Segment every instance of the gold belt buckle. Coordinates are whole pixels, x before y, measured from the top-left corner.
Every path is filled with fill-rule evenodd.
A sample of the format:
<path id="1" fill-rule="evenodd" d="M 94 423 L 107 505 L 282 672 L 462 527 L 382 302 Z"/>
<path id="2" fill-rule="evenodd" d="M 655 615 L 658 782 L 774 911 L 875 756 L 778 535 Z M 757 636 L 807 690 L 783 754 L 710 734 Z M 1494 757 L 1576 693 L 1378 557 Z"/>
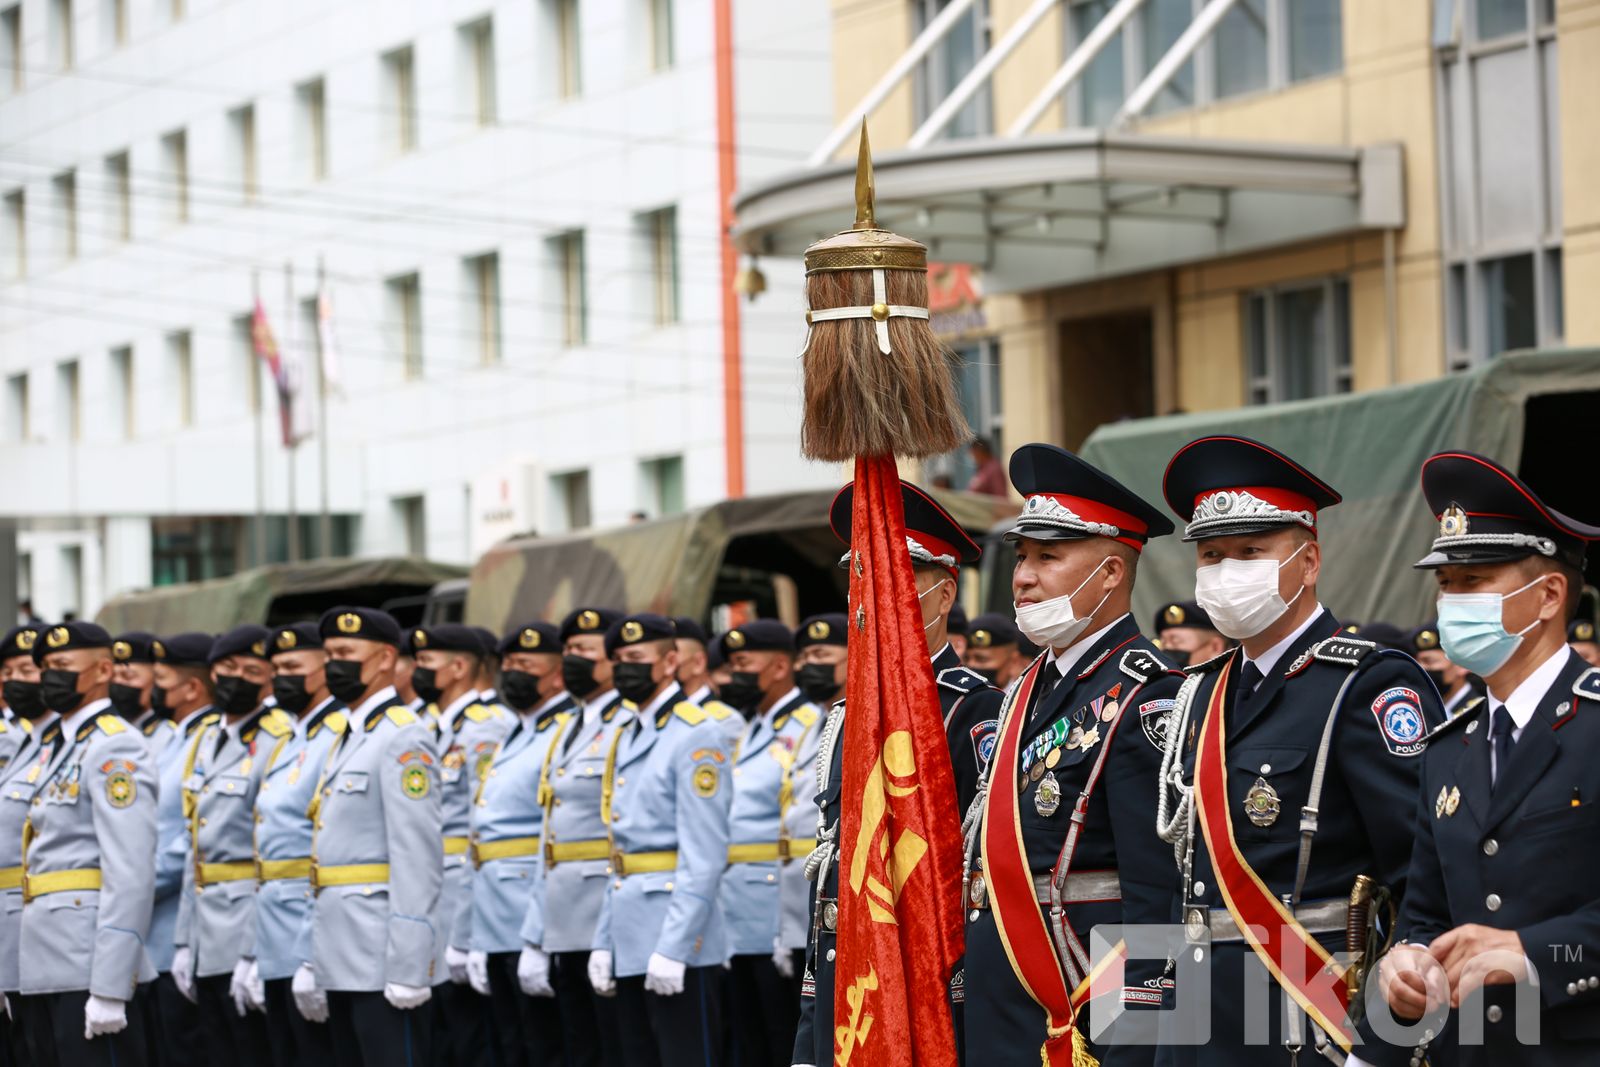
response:
<path id="1" fill-rule="evenodd" d="M 625 855 L 620 849 L 613 848 L 608 859 L 611 869 L 611 873 L 620 878 L 625 875 L 624 863 Z"/>

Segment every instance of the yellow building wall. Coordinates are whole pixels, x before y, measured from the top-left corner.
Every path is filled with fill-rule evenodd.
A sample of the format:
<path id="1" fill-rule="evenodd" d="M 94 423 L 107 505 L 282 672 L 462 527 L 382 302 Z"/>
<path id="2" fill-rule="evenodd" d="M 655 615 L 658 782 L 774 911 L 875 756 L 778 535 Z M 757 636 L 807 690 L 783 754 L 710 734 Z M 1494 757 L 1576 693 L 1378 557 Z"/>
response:
<path id="1" fill-rule="evenodd" d="M 1600 189 L 1593 180 L 1600 163 L 1600 137 L 1596 133 L 1593 102 L 1600 99 L 1600 0 L 1559 0 L 1557 11 L 1563 210 L 1563 281 L 1566 340 L 1571 344 L 1593 344 L 1600 341 L 1600 304 L 1589 297 L 1600 289 Z"/>

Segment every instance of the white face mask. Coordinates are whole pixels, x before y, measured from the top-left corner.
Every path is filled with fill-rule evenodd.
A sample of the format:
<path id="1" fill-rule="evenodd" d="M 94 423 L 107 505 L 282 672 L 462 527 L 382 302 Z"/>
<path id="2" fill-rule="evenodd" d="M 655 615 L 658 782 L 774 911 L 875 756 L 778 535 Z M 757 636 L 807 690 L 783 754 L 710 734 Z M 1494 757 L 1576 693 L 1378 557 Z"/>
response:
<path id="1" fill-rule="evenodd" d="M 1018 628 L 1034 644 L 1042 647 L 1063 648 L 1071 645 L 1090 624 L 1093 614 L 1099 610 L 1109 596 L 1109 590 L 1086 617 L 1077 617 L 1071 600 L 1100 570 L 1111 557 L 1106 556 L 1071 593 L 1034 604 L 1015 606 L 1015 615 Z"/>
<path id="2" fill-rule="evenodd" d="M 1224 559 L 1196 570 L 1195 600 L 1210 617 L 1218 632 L 1231 639 L 1244 640 L 1256 636 L 1282 617 L 1304 591 L 1305 586 L 1287 603 L 1279 593 L 1278 571 L 1304 549 L 1303 545 L 1283 561 Z"/>
<path id="3" fill-rule="evenodd" d="M 926 597 L 934 592 L 949 581 L 949 579 L 942 579 L 941 581 L 918 595 L 919 603 Z M 936 614 L 934 618 L 924 624 L 924 630 L 925 632 L 937 624 L 942 616 Z"/>

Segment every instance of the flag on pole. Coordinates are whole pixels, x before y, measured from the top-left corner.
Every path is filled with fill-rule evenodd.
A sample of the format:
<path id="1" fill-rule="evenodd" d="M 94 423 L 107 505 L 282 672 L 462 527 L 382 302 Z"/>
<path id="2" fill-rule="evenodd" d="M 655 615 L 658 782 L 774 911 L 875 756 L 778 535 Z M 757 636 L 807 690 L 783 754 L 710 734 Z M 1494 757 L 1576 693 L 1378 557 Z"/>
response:
<path id="1" fill-rule="evenodd" d="M 300 421 L 307 413 L 301 411 L 297 420 L 296 401 L 301 392 L 303 372 L 294 365 L 299 362 L 291 357 L 286 360 L 273 335 L 263 305 L 258 297 L 253 311 L 251 333 L 255 355 L 268 367 L 278 395 L 281 436 L 283 447 L 292 448 L 310 432 L 302 433 Z"/>
<path id="2" fill-rule="evenodd" d="M 331 294 L 325 286 L 318 293 L 317 324 L 320 355 L 320 365 L 325 395 L 342 394 L 342 378 L 333 328 Z"/>

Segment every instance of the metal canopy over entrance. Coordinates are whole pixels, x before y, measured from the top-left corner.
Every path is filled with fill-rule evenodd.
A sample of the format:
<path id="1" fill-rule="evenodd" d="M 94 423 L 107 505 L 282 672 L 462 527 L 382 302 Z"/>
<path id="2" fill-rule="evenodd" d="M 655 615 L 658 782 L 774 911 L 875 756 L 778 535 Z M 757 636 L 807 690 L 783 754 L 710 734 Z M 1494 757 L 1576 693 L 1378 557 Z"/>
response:
<path id="1" fill-rule="evenodd" d="M 876 161 L 879 224 L 923 241 L 936 261 L 972 263 L 983 268 L 987 292 L 1029 291 L 1171 266 L 1365 229 L 1395 229 L 1404 225 L 1403 159 L 1398 144 L 1350 148 L 1206 141 L 1092 130 L 1073 130 L 1054 134 L 963 140 L 881 155 Z M 848 225 L 853 197 L 853 162 L 820 165 L 745 191 L 735 199 L 735 245 L 753 255 L 799 256 L 807 245 Z"/>

